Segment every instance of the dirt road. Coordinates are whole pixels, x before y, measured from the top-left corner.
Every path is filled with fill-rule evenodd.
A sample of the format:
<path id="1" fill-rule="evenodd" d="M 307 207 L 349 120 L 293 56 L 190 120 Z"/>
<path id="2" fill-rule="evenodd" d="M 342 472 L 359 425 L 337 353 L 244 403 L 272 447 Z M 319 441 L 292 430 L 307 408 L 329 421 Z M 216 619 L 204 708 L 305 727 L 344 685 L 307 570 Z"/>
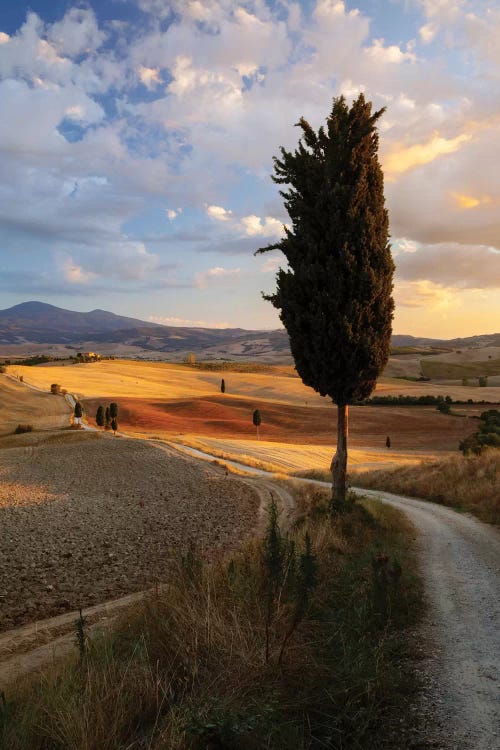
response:
<path id="1" fill-rule="evenodd" d="M 429 615 L 422 634 L 431 651 L 425 666 L 430 684 L 423 697 L 423 703 L 431 706 L 437 717 L 448 747 L 464 750 L 498 750 L 500 746 L 500 533 L 494 528 L 442 506 L 377 491 L 362 490 L 363 494 L 377 498 L 404 511 L 418 529 L 423 571 L 429 605 Z"/>
<path id="2" fill-rule="evenodd" d="M 357 489 L 358 493 L 381 500 L 404 511 L 418 530 L 422 573 L 425 581 L 429 610 L 427 621 L 417 635 L 426 657 L 422 665 L 427 686 L 423 693 L 421 709 L 423 742 L 415 747 L 446 748 L 452 750 L 500 750 L 500 531 L 473 518 L 437 504 L 376 491 Z M 267 472 L 251 468 L 252 474 L 262 477 L 270 476 Z M 295 480 L 330 487 L 328 483 L 311 480 Z M 240 470 L 245 466 L 233 461 L 227 463 Z M 207 456 L 198 450 L 198 457 Z"/>

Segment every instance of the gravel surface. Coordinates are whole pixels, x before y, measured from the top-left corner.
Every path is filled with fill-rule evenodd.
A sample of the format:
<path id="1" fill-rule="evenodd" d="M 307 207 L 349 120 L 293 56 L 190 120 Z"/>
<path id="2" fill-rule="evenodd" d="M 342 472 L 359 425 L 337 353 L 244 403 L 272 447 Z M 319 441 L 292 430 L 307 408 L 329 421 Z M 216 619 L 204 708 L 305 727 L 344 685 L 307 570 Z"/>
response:
<path id="1" fill-rule="evenodd" d="M 18 446 L 0 449 L 0 630 L 93 604 L 149 587 L 157 581 L 168 580 L 174 562 L 192 546 L 206 555 L 237 547 L 252 531 L 258 519 L 259 497 L 250 486 L 214 467 L 196 463 L 178 454 L 167 453 L 145 442 L 90 433 L 66 433 L 46 437 L 34 436 L 32 445 L 24 435 Z"/>
<path id="2" fill-rule="evenodd" d="M 422 741 L 415 741 L 414 748 L 452 748 L 456 750 L 500 750 L 500 533 L 494 528 L 442 506 L 376 491 L 362 490 L 363 494 L 378 498 L 405 511 L 418 530 L 422 557 L 422 567 L 429 604 L 429 618 L 417 637 L 424 646 L 420 668 L 423 676 L 424 686 L 418 711 L 426 725 L 421 727 Z"/>

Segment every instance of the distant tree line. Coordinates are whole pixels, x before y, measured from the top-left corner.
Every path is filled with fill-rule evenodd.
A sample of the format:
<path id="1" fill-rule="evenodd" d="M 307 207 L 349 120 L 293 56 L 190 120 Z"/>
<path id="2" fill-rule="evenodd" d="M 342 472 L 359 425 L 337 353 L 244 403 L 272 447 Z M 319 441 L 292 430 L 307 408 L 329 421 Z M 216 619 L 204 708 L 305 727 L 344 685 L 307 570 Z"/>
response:
<path id="1" fill-rule="evenodd" d="M 461 405 L 472 404 L 477 404 L 486 405 L 492 402 L 481 400 L 466 399 L 468 400 L 453 399 L 448 395 L 445 396 L 441 395 L 425 395 L 419 396 L 403 395 L 398 395 L 374 396 L 363 401 L 357 402 L 356 405 L 405 406 L 437 406 L 444 403 Z"/>

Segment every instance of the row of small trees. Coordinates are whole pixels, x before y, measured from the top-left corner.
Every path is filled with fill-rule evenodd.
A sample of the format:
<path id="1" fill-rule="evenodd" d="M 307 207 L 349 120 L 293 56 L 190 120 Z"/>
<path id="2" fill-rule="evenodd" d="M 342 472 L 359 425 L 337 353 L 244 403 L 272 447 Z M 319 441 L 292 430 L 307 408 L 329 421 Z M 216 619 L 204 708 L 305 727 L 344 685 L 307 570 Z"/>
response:
<path id="1" fill-rule="evenodd" d="M 95 419 L 97 426 L 108 430 L 112 429 L 115 434 L 118 429 L 118 406 L 116 402 L 113 402 L 104 408 L 102 405 L 99 405 L 96 414 Z"/>

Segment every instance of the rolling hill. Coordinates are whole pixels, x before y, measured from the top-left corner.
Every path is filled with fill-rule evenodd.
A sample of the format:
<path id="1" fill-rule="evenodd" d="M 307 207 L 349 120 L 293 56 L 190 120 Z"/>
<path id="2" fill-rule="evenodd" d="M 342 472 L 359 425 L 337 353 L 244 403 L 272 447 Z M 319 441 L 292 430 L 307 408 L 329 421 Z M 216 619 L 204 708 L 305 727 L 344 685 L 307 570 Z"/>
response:
<path id="1" fill-rule="evenodd" d="M 159 359 L 167 356 L 178 359 L 191 350 L 205 359 L 254 360 L 281 362 L 291 361 L 287 334 L 285 330 L 259 331 L 236 328 L 218 329 L 168 326 L 119 315 L 98 309 L 87 312 L 75 312 L 37 301 L 29 301 L 0 311 L 0 356 L 25 356 L 29 354 L 51 353 L 55 356 L 63 356 L 66 349 L 96 350 L 106 355 L 127 356 Z M 451 349 L 500 346 L 500 333 L 450 340 L 394 335 L 391 343 L 397 347 L 426 348 L 447 347 Z"/>

